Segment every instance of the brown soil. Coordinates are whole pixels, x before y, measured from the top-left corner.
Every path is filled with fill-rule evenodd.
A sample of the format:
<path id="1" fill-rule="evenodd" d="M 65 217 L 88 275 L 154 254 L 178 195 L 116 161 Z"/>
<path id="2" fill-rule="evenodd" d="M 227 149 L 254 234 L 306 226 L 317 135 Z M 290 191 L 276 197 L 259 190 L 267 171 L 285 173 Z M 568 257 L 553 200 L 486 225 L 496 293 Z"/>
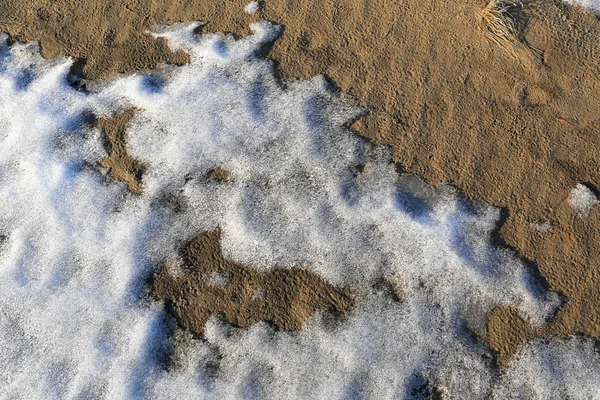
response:
<path id="1" fill-rule="evenodd" d="M 433 186 L 443 181 L 456 185 L 469 199 L 481 199 L 506 210 L 508 218 L 499 232 L 504 241 L 536 264 L 551 289 L 565 294 L 566 303 L 539 335 L 583 334 L 600 340 L 600 252 L 596 244 L 600 219 L 597 209 L 588 219 L 578 219 L 565 201 L 577 181 L 600 187 L 596 164 L 600 148 L 600 39 L 600 24 L 596 16 L 553 0 L 527 0 L 523 9 L 512 9 L 509 17 L 515 28 L 508 40 L 502 41 L 487 31 L 480 12 L 487 6 L 477 0 L 267 0 L 261 11 L 252 17 L 242 12 L 244 2 L 193 0 L 181 1 L 129 0 L 114 2 L 63 0 L 5 0 L 0 6 L 0 28 L 22 41 L 40 39 L 44 56 L 64 53 L 88 60 L 83 71 L 91 78 L 105 77 L 113 72 L 152 67 L 162 62 L 184 62 L 185 55 L 169 53 L 164 43 L 142 33 L 154 24 L 190 20 L 209 20 L 208 30 L 247 33 L 247 22 L 265 18 L 286 26 L 284 34 L 271 51 L 285 77 L 305 78 L 320 74 L 330 76 L 343 92 L 353 95 L 360 104 L 371 107 L 373 112 L 354 127 L 376 143 L 393 146 L 395 159 L 406 171 L 416 173 Z M 519 345 L 507 345 L 528 340 L 531 331 L 514 313 L 501 310 L 491 313 L 487 333 L 491 345 L 506 361 Z M 532 223 L 549 222 L 554 229 L 543 232 L 531 228 Z"/>
<path id="2" fill-rule="evenodd" d="M 558 313 L 548 324 L 539 330 L 534 330 L 530 325 L 525 324 L 513 308 L 489 314 L 486 334 L 492 349 L 496 352 L 499 365 L 504 366 L 521 344 L 534 337 L 565 336 L 575 334 L 582 334 L 595 339 L 600 339 L 600 252 L 597 245 L 600 241 L 600 209 L 596 206 L 587 218 L 580 218 L 565 199 L 552 210 L 552 230 L 548 232 L 529 230 L 526 237 L 527 242 L 523 249 L 524 254 L 538 263 L 539 269 L 551 288 L 564 294 L 567 300 Z"/>
<path id="3" fill-rule="evenodd" d="M 41 44 L 42 55 L 48 58 L 66 54 L 78 60 L 77 67 L 83 67 L 83 74 L 90 79 L 99 79 L 114 73 L 155 67 L 161 63 L 183 64 L 189 60 L 188 56 L 182 52 L 170 53 L 165 40 L 155 40 L 145 32 L 157 22 L 170 23 L 189 18 L 191 14 L 185 5 L 186 1 L 127 0 L 123 1 L 41 0 L 2 0 L 0 7 L 0 30 L 7 32 L 16 40 L 24 42 L 39 40 Z"/>
<path id="4" fill-rule="evenodd" d="M 230 181 L 230 176 L 229 172 L 219 167 L 211 170 L 206 174 L 206 179 L 211 181 L 220 182 Z"/>
<path id="5" fill-rule="evenodd" d="M 305 270 L 296 268 L 286 269 L 279 268 L 263 273 L 242 266 L 224 258 L 221 251 L 220 238 L 220 230 L 201 234 L 183 247 L 180 252 L 184 265 L 178 272 L 167 266 L 156 275 L 152 287 L 152 293 L 159 299 L 165 301 L 168 310 L 175 316 L 182 327 L 199 336 L 203 335 L 205 324 L 212 314 L 223 315 L 226 321 L 238 327 L 246 327 L 261 321 L 267 321 L 282 329 L 289 330 L 299 330 L 316 311 L 328 307 L 337 314 L 343 315 L 352 308 L 353 302 L 347 290 L 335 288 L 316 275 Z"/>
<path id="6" fill-rule="evenodd" d="M 99 162 L 101 166 L 108 169 L 109 176 L 127 183 L 130 191 L 137 194 L 141 194 L 141 178 L 144 170 L 144 166 L 139 161 L 135 160 L 127 154 L 125 143 L 126 143 L 126 134 L 130 121 L 135 114 L 135 110 L 128 110 L 111 118 L 102 119 L 98 119 L 96 123 L 99 128 L 103 130 L 104 143 L 108 156 Z"/>
<path id="7" fill-rule="evenodd" d="M 497 365 L 504 368 L 510 360 L 510 357 L 517 352 L 520 346 L 526 341 L 532 339 L 536 336 L 536 332 L 527 321 L 524 320 L 514 308 L 506 307 L 497 307 L 488 316 L 487 330 L 486 334 L 482 339 L 487 342 L 494 351 Z"/>

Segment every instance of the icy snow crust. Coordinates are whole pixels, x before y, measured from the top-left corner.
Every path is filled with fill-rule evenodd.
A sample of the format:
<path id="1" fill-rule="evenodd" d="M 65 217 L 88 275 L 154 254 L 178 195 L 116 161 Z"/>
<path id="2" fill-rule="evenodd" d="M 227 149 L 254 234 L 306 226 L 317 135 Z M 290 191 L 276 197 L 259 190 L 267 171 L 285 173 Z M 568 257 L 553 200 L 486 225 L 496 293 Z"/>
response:
<path id="1" fill-rule="evenodd" d="M 260 3 L 257 1 L 253 1 L 249 3 L 244 7 L 244 11 L 249 14 L 253 14 L 257 13 L 260 9 Z"/>
<path id="2" fill-rule="evenodd" d="M 577 213 L 582 218 L 588 217 L 593 208 L 600 202 L 595 194 L 590 188 L 583 184 L 579 183 L 572 190 L 568 199 L 569 203 Z"/>
<path id="3" fill-rule="evenodd" d="M 194 23 L 160 30 L 173 48 L 190 52 L 190 65 L 122 77 L 98 85 L 91 94 L 79 93 L 67 85 L 68 59 L 42 60 L 35 45 L 0 47 L 0 383 L 0 398 L 320 398 L 403 398 L 428 395 L 435 386 L 450 398 L 483 398 L 496 391 L 516 393 L 526 390 L 549 399 L 547 382 L 559 376 L 575 399 L 599 392 L 591 376 L 598 368 L 597 356 L 589 343 L 575 339 L 569 343 L 533 344 L 500 381 L 490 367 L 490 354 L 466 329 L 482 330 L 485 314 L 496 305 L 512 305 L 539 325 L 559 304 L 556 296 L 544 291 L 514 254 L 489 243 L 500 213 L 489 206 L 462 202 L 450 188 L 431 189 L 414 177 L 400 177 L 393 168 L 388 150 L 370 145 L 350 132 L 345 125 L 363 111 L 334 93 L 322 77 L 280 85 L 274 77 L 272 63 L 262 57 L 264 46 L 277 38 L 278 28 L 265 22 L 253 25 L 254 35 L 237 41 L 222 34 L 196 36 Z M 300 332 L 277 332 L 264 322 L 247 329 L 231 328 L 215 317 L 206 326 L 206 341 L 186 339 L 173 349 L 176 362 L 167 370 L 162 363 L 171 335 L 162 305 L 148 299 L 144 283 L 156 268 L 177 260 L 176 249 L 199 232 L 222 227 L 224 255 L 252 267 L 299 266 L 312 270 L 333 283 L 352 287 L 358 305 L 346 321 L 334 321 L 326 314 L 319 314 Z M 141 197 L 127 192 L 124 184 L 110 180 L 96 164 L 105 155 L 99 132 L 85 123 L 86 115 L 108 116 L 132 107 L 138 110 L 128 134 L 129 154 L 148 164 Z M 403 291 L 400 303 L 372 285 L 383 276 L 397 281 Z M 232 181 L 217 183 L 204 180 L 206 172 L 218 166 L 230 172 Z M 178 214 L 165 199 L 169 195 L 179 195 L 185 205 Z M 547 354 L 558 354 L 553 365 L 546 362 Z"/>

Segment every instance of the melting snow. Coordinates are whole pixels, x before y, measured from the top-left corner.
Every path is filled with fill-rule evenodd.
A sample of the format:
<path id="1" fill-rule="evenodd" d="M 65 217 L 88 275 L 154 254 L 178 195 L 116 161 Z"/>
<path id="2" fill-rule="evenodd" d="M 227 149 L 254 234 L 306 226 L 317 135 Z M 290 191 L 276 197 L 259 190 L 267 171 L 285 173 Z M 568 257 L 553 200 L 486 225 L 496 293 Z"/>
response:
<path id="1" fill-rule="evenodd" d="M 237 41 L 223 34 L 195 36 L 193 23 L 163 29 L 158 35 L 166 37 L 173 48 L 190 52 L 191 64 L 146 74 L 134 74 L 96 85 L 88 95 L 74 90 L 65 81 L 71 63 L 64 59 L 42 61 L 34 44 L 0 47 L 0 200 L 0 397 L 49 398 L 199 398 L 403 398 L 431 393 L 434 384 L 451 398 L 484 398 L 494 390 L 546 394 L 545 382 L 568 373 L 565 392 L 578 399 L 597 389 L 590 376 L 597 368 L 597 356 L 588 344 L 552 343 L 558 357 L 550 364 L 546 363 L 547 345 L 534 344 L 505 375 L 529 378 L 499 381 L 490 368 L 489 350 L 474 340 L 466 327 L 481 331 L 486 313 L 497 305 L 514 305 L 537 325 L 557 307 L 557 297 L 544 291 L 514 254 L 489 242 L 499 217 L 498 209 L 461 200 L 450 187 L 430 188 L 416 178 L 397 176 L 388 150 L 370 145 L 347 129 L 348 122 L 363 112 L 348 98 L 338 96 L 322 77 L 280 85 L 274 76 L 272 63 L 260 56 L 264 44 L 277 38 L 278 27 L 265 22 L 253 25 L 254 35 Z M 352 286 L 358 306 L 346 321 L 333 321 L 325 314 L 319 314 L 300 332 L 277 332 L 264 322 L 245 330 L 229 327 L 214 317 L 206 327 L 206 342 L 183 338 L 174 351 L 175 366 L 165 371 L 162 360 L 170 345 L 170 329 L 162 305 L 147 299 L 145 281 L 167 259 L 175 259 L 178 246 L 199 232 L 222 227 L 224 254 L 256 269 L 298 265 L 316 272 L 332 283 Z M 86 115 L 110 116 L 132 106 L 138 110 L 129 133 L 128 152 L 148 165 L 141 197 L 127 192 L 124 184 L 108 179 L 96 165 L 105 155 L 98 130 L 87 128 Z M 403 290 L 401 303 L 372 287 L 383 276 L 396 280 Z M 230 181 L 210 183 L 201 177 L 218 166 L 231 173 Z M 163 200 L 169 195 L 178 195 L 186 206 L 179 213 Z M 587 361 L 579 367 L 568 355 L 585 356 Z"/>

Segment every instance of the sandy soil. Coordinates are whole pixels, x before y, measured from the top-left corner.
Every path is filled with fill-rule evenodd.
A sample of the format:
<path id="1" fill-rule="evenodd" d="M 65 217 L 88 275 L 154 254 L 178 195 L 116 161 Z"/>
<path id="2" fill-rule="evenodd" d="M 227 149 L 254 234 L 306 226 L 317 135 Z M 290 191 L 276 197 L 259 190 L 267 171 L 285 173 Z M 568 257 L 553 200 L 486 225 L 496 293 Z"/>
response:
<path id="1" fill-rule="evenodd" d="M 108 157 L 100 161 L 100 165 L 107 169 L 107 173 L 114 178 L 126 182 L 130 191 L 137 194 L 141 194 L 141 180 L 144 169 L 143 165 L 128 155 L 126 149 L 126 134 L 130 121 L 135 114 L 135 110 L 128 110 L 123 113 L 109 118 L 104 118 L 98 119 L 95 123 L 103 132 L 104 144 Z"/>
<path id="2" fill-rule="evenodd" d="M 316 275 L 305 270 L 293 268 L 289 269 L 276 268 L 266 273 L 261 273 L 237 264 L 223 257 L 220 245 L 220 231 L 202 233 L 183 247 L 180 252 L 184 265 L 177 270 L 167 266 L 158 273 L 152 285 L 152 293 L 158 298 L 166 302 L 167 308 L 177 319 L 181 326 L 199 337 L 203 335 L 205 325 L 212 314 L 220 314 L 231 324 L 241 327 L 247 327 L 260 321 L 269 321 L 280 329 L 297 330 L 318 310 L 327 307 L 337 315 L 344 315 L 352 308 L 353 302 L 347 290 L 335 288 Z"/>
<path id="3" fill-rule="evenodd" d="M 68 54 L 78 59 L 79 71 L 88 78 L 103 78 L 113 73 L 154 67 L 162 62 L 185 63 L 186 55 L 170 53 L 163 42 L 142 33 L 155 24 L 191 20 L 208 21 L 205 31 L 229 31 L 245 35 L 248 23 L 265 18 L 284 25 L 286 30 L 271 52 L 285 78 L 304 78 L 326 73 L 343 92 L 353 95 L 360 104 L 371 107 L 372 113 L 355 125 L 356 130 L 376 143 L 393 146 L 395 159 L 406 172 L 416 173 L 433 186 L 445 181 L 457 186 L 468 199 L 481 199 L 504 209 L 506 218 L 497 238 L 518 251 L 546 280 L 549 288 L 563 294 L 566 301 L 558 313 L 543 329 L 536 331 L 512 309 L 498 309 L 490 314 L 486 332 L 479 332 L 497 353 L 500 365 L 504 365 L 521 343 L 535 336 L 583 334 L 600 340 L 600 253 L 598 246 L 600 211 L 595 209 L 588 218 L 579 218 L 566 201 L 572 188 L 580 181 L 600 188 L 596 164 L 600 148 L 600 63 L 600 22 L 596 16 L 554 0 L 532 0 L 502 16 L 514 22 L 515 30 L 506 42 L 497 43 L 482 21 L 483 4 L 477 0 L 319 0 L 267 0 L 261 11 L 252 16 L 243 13 L 244 2 L 192 0 L 183 1 L 127 0 L 116 2 L 65 0 L 6 0 L 0 4 L 0 29 L 19 41 L 40 40 L 44 56 Z M 531 227 L 542 221 L 551 224 L 552 230 L 539 231 Z"/>

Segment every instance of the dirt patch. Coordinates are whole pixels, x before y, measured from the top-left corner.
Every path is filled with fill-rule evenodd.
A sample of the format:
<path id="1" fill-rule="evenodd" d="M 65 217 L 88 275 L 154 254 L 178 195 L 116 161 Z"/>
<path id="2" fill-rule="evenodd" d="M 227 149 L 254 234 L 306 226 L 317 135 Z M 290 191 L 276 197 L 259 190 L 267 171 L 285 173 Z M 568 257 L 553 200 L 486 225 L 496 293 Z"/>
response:
<path id="1" fill-rule="evenodd" d="M 116 179 L 126 182 L 130 191 L 137 194 L 141 194 L 141 178 L 144 171 L 144 167 L 142 163 L 134 159 L 126 153 L 126 134 L 130 121 L 135 114 L 135 110 L 128 110 L 111 118 L 99 119 L 95 123 L 103 132 L 104 143 L 108 156 L 100 161 L 100 165 L 108 170 L 108 175 Z"/>
<path id="2" fill-rule="evenodd" d="M 165 267 L 155 276 L 151 292 L 159 299 L 165 301 L 167 308 L 177 319 L 181 326 L 198 336 L 203 336 L 204 325 L 212 314 L 222 315 L 227 322 L 239 327 L 247 327 L 261 321 L 267 321 L 284 330 L 299 330 L 319 309 L 328 308 L 336 314 L 344 315 L 354 306 L 348 290 L 335 288 L 316 275 L 306 270 L 295 268 L 287 269 L 279 268 L 263 273 L 242 266 L 224 258 L 221 250 L 219 230 L 201 234 L 183 247 L 180 252 L 184 265 L 179 268 Z"/>
<path id="3" fill-rule="evenodd" d="M 395 280 L 391 278 L 387 277 L 382 277 L 375 282 L 374 287 L 375 290 L 385 294 L 392 300 L 395 302 L 403 302 L 404 297 L 402 292 L 401 285 Z"/>
<path id="4" fill-rule="evenodd" d="M 208 171 L 206 175 L 206 179 L 210 181 L 221 182 L 231 181 L 230 173 L 226 170 L 220 167 Z"/>
<path id="5" fill-rule="evenodd" d="M 588 217 L 583 218 L 569 205 L 568 196 L 552 211 L 551 230 L 530 228 L 528 231 L 522 230 L 527 241 L 523 249 L 524 254 L 538 263 L 539 269 L 551 288 L 564 294 L 567 301 L 549 323 L 538 331 L 523 324 L 521 318 L 514 309 L 509 312 L 493 313 L 488 316 L 487 333 L 490 339 L 489 344 L 497 354 L 500 365 L 505 365 L 509 358 L 523 343 L 534 337 L 565 336 L 575 334 L 582 334 L 595 339 L 600 339 L 600 253 L 597 246 L 600 241 L 600 207 L 594 207 Z M 511 339 L 503 342 L 502 337 Z"/>
<path id="6" fill-rule="evenodd" d="M 255 16 L 244 14 L 241 2 L 193 0 L 181 1 L 131 0 L 116 2 L 61 0 L 5 0 L 0 6 L 0 28 L 22 41 L 40 39 L 45 57 L 63 53 L 88 60 L 82 70 L 90 79 L 133 69 L 151 68 L 162 62 L 185 62 L 185 55 L 170 53 L 163 42 L 142 33 L 154 24 L 190 20 L 209 20 L 208 30 L 247 33 L 247 22 L 265 18 L 285 25 L 284 34 L 271 51 L 285 77 L 306 78 L 322 73 L 332 78 L 341 90 L 354 96 L 363 105 L 372 107 L 372 113 L 354 126 L 373 142 L 393 146 L 395 160 L 408 172 L 416 173 L 433 186 L 445 181 L 459 187 L 468 199 L 482 199 L 507 211 L 508 218 L 500 233 L 504 241 L 536 264 L 551 288 L 566 295 L 567 302 L 539 335 L 583 334 L 600 339 L 600 264 L 598 212 L 579 220 L 565 201 L 577 182 L 587 182 L 600 188 L 596 164 L 600 148 L 600 24 L 597 17 L 555 0 L 520 1 L 498 15 L 512 25 L 508 37 L 502 30 L 492 31 L 480 13 L 488 6 L 477 0 L 322 0 L 268 0 Z M 518 346 L 501 344 L 504 339 L 517 342 L 510 326 L 521 323 L 513 313 L 492 312 L 487 333 L 498 338 L 491 344 L 508 358 Z M 540 222 L 553 229 L 531 229 Z M 530 336 L 520 335 L 522 342 Z"/>
<path id="7" fill-rule="evenodd" d="M 8 32 L 14 40 L 23 41 L 40 40 L 43 57 L 53 57 L 66 54 L 79 60 L 76 66 L 87 79 L 99 79 L 117 72 L 125 72 L 137 69 L 153 68 L 162 63 L 184 64 L 190 59 L 184 52 L 172 53 L 164 40 L 152 38 L 146 31 L 158 22 L 171 23 L 184 19 L 196 19 L 202 17 L 186 7 L 187 1 L 126 0 L 122 1 L 38 0 L 3 0 L 0 6 L 0 30 Z"/>
<path id="8" fill-rule="evenodd" d="M 516 353 L 524 342 L 535 337 L 536 333 L 529 323 L 523 319 L 515 309 L 508 307 L 498 307 L 491 312 L 488 316 L 487 329 L 486 335 L 482 339 L 487 342 L 494 352 L 496 364 L 503 368 L 507 366 L 511 356 Z"/>

